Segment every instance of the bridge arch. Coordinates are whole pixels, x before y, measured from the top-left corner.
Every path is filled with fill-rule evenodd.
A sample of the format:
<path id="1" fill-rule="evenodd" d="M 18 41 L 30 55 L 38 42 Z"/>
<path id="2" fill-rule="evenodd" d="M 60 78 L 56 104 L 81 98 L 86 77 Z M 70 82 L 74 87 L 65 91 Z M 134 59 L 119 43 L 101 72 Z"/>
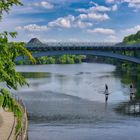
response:
<path id="1" fill-rule="evenodd" d="M 73 50 L 75 51 L 70 50 L 66 51 L 67 50 L 62 50 L 60 51 L 48 51 L 44 52 L 32 53 L 33 57 L 38 58 L 38 57 L 47 56 L 52 56 L 65 55 L 63 54 L 70 55 L 91 55 L 98 56 L 107 57 L 114 58 L 127 61 L 135 63 L 140 64 L 140 59 L 138 58 L 133 57 L 119 54 L 110 52 L 100 51 L 84 50 Z M 23 57 L 19 56 L 21 57 L 17 57 L 16 60 L 17 61 L 19 61 L 23 59 Z M 26 57 L 25 59 L 27 59 Z"/>

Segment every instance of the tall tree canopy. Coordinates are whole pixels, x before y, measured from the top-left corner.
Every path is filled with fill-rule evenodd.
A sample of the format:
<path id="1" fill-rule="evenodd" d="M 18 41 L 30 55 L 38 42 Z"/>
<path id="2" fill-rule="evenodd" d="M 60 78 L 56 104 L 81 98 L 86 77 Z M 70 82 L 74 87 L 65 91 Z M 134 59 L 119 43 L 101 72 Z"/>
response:
<path id="1" fill-rule="evenodd" d="M 21 1 L 19 0 L 0 0 L 0 18 L 2 18 L 2 16 L 3 12 L 7 12 L 8 13 L 10 9 L 13 5 L 22 5 Z"/>
<path id="2" fill-rule="evenodd" d="M 22 86 L 28 83 L 26 81 L 24 78 L 20 73 L 16 72 L 15 67 L 16 66 L 14 62 L 17 56 L 22 56 L 26 55 L 32 63 L 35 63 L 35 60 L 30 53 L 24 46 L 24 43 L 22 42 L 9 42 L 8 38 L 10 37 L 14 38 L 18 35 L 17 34 L 16 32 L 12 32 L 8 33 L 9 32 L 5 31 L 1 33 L 0 34 L 0 82 L 4 82 L 7 86 L 7 87 L 12 88 L 16 90 L 18 86 L 18 85 Z M 0 18 L 2 18 L 3 12 L 9 12 L 9 11 L 13 5 L 22 5 L 22 3 L 18 0 L 0 0 Z"/>
<path id="3" fill-rule="evenodd" d="M 140 31 L 139 31 L 135 34 L 134 34 L 127 36 L 123 39 L 123 42 L 129 44 L 133 44 L 140 43 Z"/>

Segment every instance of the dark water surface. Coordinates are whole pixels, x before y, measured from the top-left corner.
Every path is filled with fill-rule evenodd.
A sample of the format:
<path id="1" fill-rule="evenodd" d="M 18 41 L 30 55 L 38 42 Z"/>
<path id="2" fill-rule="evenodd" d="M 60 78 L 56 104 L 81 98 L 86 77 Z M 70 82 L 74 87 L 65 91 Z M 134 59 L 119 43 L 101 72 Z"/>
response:
<path id="1" fill-rule="evenodd" d="M 23 100 L 26 105 L 29 116 L 29 140 L 125 140 L 123 139 L 132 140 L 139 140 L 140 126 L 140 121 L 139 117 L 129 116 L 120 114 L 115 111 L 115 108 L 125 102 L 129 101 L 128 85 L 123 83 L 120 76 L 114 76 L 115 66 L 104 64 L 92 64 L 82 63 L 84 64 L 64 65 L 50 65 L 28 66 L 17 66 L 17 70 L 23 73 L 24 76 L 28 78 L 28 81 L 31 87 L 24 87 L 18 90 L 18 94 Z M 110 94 L 108 104 L 105 104 L 103 92 L 104 90 L 105 83 L 108 83 Z"/>

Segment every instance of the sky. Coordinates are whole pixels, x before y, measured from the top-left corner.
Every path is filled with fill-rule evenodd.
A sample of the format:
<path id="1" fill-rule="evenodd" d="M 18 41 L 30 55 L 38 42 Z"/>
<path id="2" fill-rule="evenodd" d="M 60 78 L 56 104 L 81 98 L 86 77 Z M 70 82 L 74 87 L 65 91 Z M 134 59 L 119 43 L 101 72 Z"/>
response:
<path id="1" fill-rule="evenodd" d="M 94 42 L 120 42 L 126 36 L 130 34 L 136 33 L 140 28 L 140 0 L 21 0 L 24 6 L 14 6 L 11 10 L 9 14 L 4 13 L 3 19 L 0 23 L 0 31 L 14 31 L 18 32 L 18 37 L 13 41 L 23 41 L 28 42 L 32 38 L 37 38 L 44 42 L 51 42 L 64 41 L 62 42 L 70 41 L 68 42 L 75 41 L 80 41 L 85 42 L 83 41 Z"/>

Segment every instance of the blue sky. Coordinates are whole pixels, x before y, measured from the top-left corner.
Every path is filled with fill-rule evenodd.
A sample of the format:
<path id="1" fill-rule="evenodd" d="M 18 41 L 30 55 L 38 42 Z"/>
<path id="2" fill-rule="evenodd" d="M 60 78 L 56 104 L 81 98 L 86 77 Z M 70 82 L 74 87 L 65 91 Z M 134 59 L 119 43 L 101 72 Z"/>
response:
<path id="1" fill-rule="evenodd" d="M 97 42 L 101 41 L 108 42 L 115 42 L 122 41 L 123 37 L 130 34 L 137 32 L 140 28 L 140 0 L 21 0 L 24 6 L 18 7 L 14 6 L 9 14 L 5 13 L 1 23 L 0 24 L 0 31 L 8 30 L 9 31 L 18 31 L 18 36 L 16 41 L 28 41 L 32 38 L 36 37 L 45 42 L 50 41 L 86 41 Z"/>

